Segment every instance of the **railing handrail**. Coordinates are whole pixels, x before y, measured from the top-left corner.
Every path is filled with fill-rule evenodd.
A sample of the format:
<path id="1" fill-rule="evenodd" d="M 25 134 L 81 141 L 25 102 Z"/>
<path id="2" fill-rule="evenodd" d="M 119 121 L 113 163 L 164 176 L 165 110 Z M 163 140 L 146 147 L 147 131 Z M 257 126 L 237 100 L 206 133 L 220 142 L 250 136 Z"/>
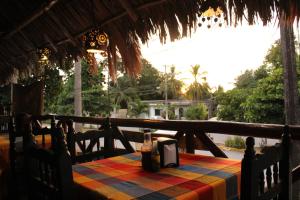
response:
<path id="1" fill-rule="evenodd" d="M 280 139 L 283 131 L 283 125 L 267 124 L 258 124 L 237 122 L 217 121 L 195 120 L 191 121 L 183 120 L 164 120 L 142 119 L 130 119 L 114 118 L 110 118 L 111 124 L 116 126 L 137 127 L 151 128 L 165 130 L 188 131 L 198 131 L 207 133 L 226 134 L 242 136 L 247 136 L 260 137 L 267 138 Z"/>
<path id="2" fill-rule="evenodd" d="M 283 132 L 284 125 L 276 124 L 250 123 L 239 122 L 221 121 L 194 120 L 166 120 L 144 119 L 111 118 L 109 118 L 109 121 L 112 126 L 137 127 L 140 128 L 150 128 L 164 130 L 187 131 L 196 131 L 208 133 L 225 134 L 240 136 L 248 136 L 264 138 L 276 139 L 280 139 Z M 36 116 L 36 118 L 47 119 L 51 119 L 51 117 L 55 117 L 56 120 L 65 120 L 69 119 L 75 122 L 80 123 L 87 123 L 91 124 L 102 125 L 106 123 L 108 118 L 98 117 L 81 117 L 75 116 L 53 115 L 45 115 L 43 116 Z M 296 140 L 300 140 L 300 125 L 291 125 L 290 128 L 291 137 Z"/>

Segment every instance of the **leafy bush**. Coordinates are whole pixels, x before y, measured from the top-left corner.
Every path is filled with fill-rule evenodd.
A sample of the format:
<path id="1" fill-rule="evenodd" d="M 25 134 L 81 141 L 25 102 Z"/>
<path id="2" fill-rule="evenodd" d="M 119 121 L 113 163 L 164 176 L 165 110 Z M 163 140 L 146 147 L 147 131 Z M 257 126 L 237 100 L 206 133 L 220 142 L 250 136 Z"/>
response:
<path id="1" fill-rule="evenodd" d="M 199 103 L 199 104 L 191 106 L 186 110 L 184 115 L 186 119 L 191 120 L 202 120 L 207 119 L 207 112 L 208 114 L 207 108 L 203 103 Z"/>
<path id="2" fill-rule="evenodd" d="M 236 136 L 232 138 L 230 137 L 228 137 L 225 141 L 225 145 L 226 147 L 230 147 L 240 149 L 244 149 L 245 147 L 245 142 L 243 138 L 239 136 Z"/>

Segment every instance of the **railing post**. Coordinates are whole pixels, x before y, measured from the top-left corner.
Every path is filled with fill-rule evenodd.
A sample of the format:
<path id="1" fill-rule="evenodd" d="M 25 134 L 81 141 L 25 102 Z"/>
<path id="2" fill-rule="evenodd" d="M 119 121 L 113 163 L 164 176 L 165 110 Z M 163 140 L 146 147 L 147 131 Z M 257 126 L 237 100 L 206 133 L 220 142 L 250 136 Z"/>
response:
<path id="1" fill-rule="evenodd" d="M 255 151 L 254 149 L 255 141 L 253 137 L 248 137 L 246 140 L 246 148 L 244 157 L 242 161 L 241 172 L 241 200 L 255 200 L 257 193 L 257 191 L 258 185 L 255 184 L 252 178 L 253 174 L 253 163 L 255 156 Z"/>
<path id="2" fill-rule="evenodd" d="M 111 157 L 113 153 L 114 149 L 114 142 L 113 133 L 111 129 L 110 119 L 108 117 L 106 121 L 103 125 L 104 131 L 105 129 L 104 136 L 104 152 L 105 158 L 107 157 Z"/>
<path id="3" fill-rule="evenodd" d="M 186 152 L 188 153 L 190 153 L 194 154 L 195 152 L 194 136 L 194 132 L 185 132 L 186 146 Z"/>
<path id="4" fill-rule="evenodd" d="M 68 128 L 67 127 L 68 131 L 67 130 L 66 135 L 67 147 L 70 153 L 73 164 L 75 162 L 76 152 L 76 146 L 74 137 L 75 131 L 73 127 L 73 121 L 71 120 L 66 120 L 66 122 L 62 123 L 62 125 L 66 123 Z"/>
<path id="5" fill-rule="evenodd" d="M 282 158 L 280 162 L 279 174 L 280 176 L 282 188 L 282 190 L 280 194 L 280 199 L 292 200 L 292 187 L 291 180 L 292 182 L 291 175 L 291 156 L 290 158 L 291 150 L 291 138 L 289 128 L 289 126 L 285 124 L 282 137 Z"/>

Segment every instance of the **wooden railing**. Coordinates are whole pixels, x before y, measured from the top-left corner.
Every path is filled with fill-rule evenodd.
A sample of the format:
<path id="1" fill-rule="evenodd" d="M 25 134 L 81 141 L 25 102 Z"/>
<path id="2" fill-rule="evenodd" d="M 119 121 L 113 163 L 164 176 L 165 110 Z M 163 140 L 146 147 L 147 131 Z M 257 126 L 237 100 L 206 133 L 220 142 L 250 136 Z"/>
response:
<path id="1" fill-rule="evenodd" d="M 163 120 L 141 119 L 102 118 L 67 116 L 57 115 L 46 115 L 42 116 L 35 116 L 36 119 L 42 120 L 55 118 L 56 120 L 65 121 L 71 120 L 73 122 L 79 123 L 101 125 L 99 126 L 109 128 L 108 135 L 105 136 L 105 144 L 110 144 L 105 147 L 105 152 L 109 152 L 113 151 L 114 139 L 119 139 L 124 146 L 128 153 L 134 151 L 129 142 L 130 141 L 142 143 L 143 141 L 143 135 L 141 132 L 125 131 L 120 130 L 120 127 L 127 127 L 146 128 L 177 131 L 175 135 L 169 135 L 163 134 L 163 136 L 172 137 L 177 139 L 184 138 L 185 140 L 186 152 L 190 153 L 194 153 L 197 141 L 201 142 L 207 150 L 211 151 L 212 154 L 217 157 L 227 157 L 226 154 L 204 133 L 226 134 L 240 136 L 249 136 L 263 138 L 280 139 L 284 130 L 284 125 L 272 124 L 265 124 L 215 121 L 189 121 Z M 289 126 L 289 134 L 292 140 L 300 140 L 300 126 Z M 300 166 L 292 170 L 293 177 L 293 181 L 299 180 Z M 160 136 L 159 134 L 154 136 Z"/>

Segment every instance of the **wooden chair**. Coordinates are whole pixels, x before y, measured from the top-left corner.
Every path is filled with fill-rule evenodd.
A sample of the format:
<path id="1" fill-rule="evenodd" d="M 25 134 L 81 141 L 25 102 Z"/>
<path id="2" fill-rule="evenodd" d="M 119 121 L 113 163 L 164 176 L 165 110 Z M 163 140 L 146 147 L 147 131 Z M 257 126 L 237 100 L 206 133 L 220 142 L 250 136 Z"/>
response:
<path id="1" fill-rule="evenodd" d="M 291 199 L 291 187 L 290 152 L 290 140 L 289 129 L 287 125 L 284 129 L 284 131 L 281 144 L 277 144 L 274 146 L 264 148 L 260 154 L 256 154 L 254 148 L 254 138 L 249 136 L 246 140 L 246 146 L 245 155 L 242 161 L 241 182 L 241 200 L 270 200 L 272 199 L 287 200 Z"/>
<path id="2" fill-rule="evenodd" d="M 67 144 L 72 160 L 72 164 L 86 162 L 103 158 L 105 154 L 105 153 L 104 149 L 100 146 L 100 140 L 105 137 L 105 130 L 102 128 L 98 130 L 89 130 L 82 133 L 83 132 L 78 132 L 76 133 L 73 127 L 73 122 L 72 120 L 68 120 L 63 122 L 58 122 L 58 125 L 62 125 L 65 127 L 63 124 L 67 124 Z"/>
<path id="3" fill-rule="evenodd" d="M 68 154 L 66 145 L 64 141 L 64 135 L 62 130 L 57 128 L 53 130 L 52 134 L 53 141 L 51 149 L 45 149 L 35 144 L 32 140 L 32 136 L 29 135 L 26 139 L 25 156 L 25 168 L 27 176 L 28 184 L 28 198 L 33 199 L 62 200 L 73 199 L 73 194 L 74 192 L 73 187 L 72 164 L 70 155 Z"/>
<path id="4" fill-rule="evenodd" d="M 18 167 L 18 158 L 22 157 L 23 156 L 24 148 L 23 150 L 25 140 L 24 139 L 24 135 L 29 133 L 27 132 L 32 131 L 33 135 L 41 137 L 41 141 L 40 144 L 42 147 L 46 147 L 46 137 L 47 135 L 51 137 L 51 132 L 55 126 L 55 120 L 53 116 L 51 119 L 51 128 L 42 128 L 41 123 L 30 115 L 25 113 L 21 113 L 14 117 L 11 117 L 9 124 L 9 133 L 10 147 L 9 151 L 10 163 L 11 170 L 13 175 L 15 174 Z M 17 142 L 18 138 L 22 142 Z"/>

